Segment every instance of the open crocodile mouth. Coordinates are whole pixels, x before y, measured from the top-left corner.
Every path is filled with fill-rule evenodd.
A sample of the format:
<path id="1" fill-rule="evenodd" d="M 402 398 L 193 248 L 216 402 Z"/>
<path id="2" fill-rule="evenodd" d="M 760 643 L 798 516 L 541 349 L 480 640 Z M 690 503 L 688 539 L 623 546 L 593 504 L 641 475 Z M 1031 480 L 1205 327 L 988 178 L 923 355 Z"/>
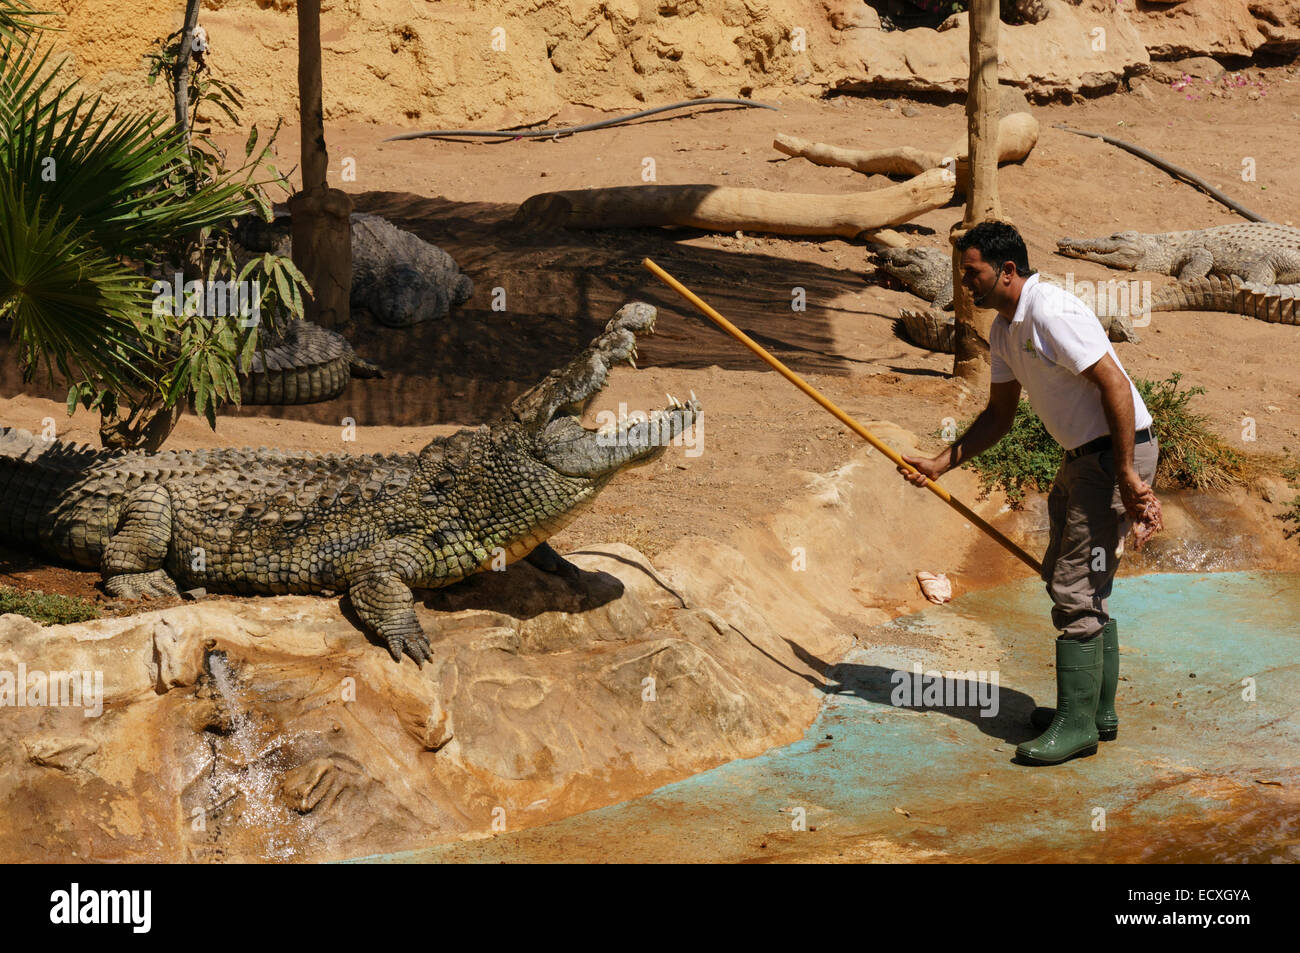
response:
<path id="1" fill-rule="evenodd" d="M 589 347 L 565 367 L 552 372 L 544 381 L 516 401 L 512 408 L 518 421 L 538 427 L 537 456 L 564 475 L 592 478 L 608 474 L 620 468 L 649 461 L 693 425 L 701 413 L 700 403 L 693 393 L 685 403 L 669 394 L 667 407 L 648 412 L 615 413 L 606 409 L 596 414 L 596 429 L 585 428 L 580 420 L 606 385 L 611 367 L 624 362 L 635 369 L 637 334 L 653 334 L 657 310 L 641 301 L 623 306 Z"/>
<path id="2" fill-rule="evenodd" d="M 595 414 L 596 428 L 587 428 L 581 422 L 581 416 L 599 392 L 593 393 L 582 401 L 559 407 L 543 431 L 539 443 L 540 457 L 554 469 L 567 476 L 594 478 L 610 475 L 617 470 L 649 463 L 671 445 L 683 443 L 684 434 L 699 421 L 703 409 L 693 390 L 685 403 L 671 394 L 665 394 L 668 402 L 665 407 L 649 411 L 601 410 Z"/>

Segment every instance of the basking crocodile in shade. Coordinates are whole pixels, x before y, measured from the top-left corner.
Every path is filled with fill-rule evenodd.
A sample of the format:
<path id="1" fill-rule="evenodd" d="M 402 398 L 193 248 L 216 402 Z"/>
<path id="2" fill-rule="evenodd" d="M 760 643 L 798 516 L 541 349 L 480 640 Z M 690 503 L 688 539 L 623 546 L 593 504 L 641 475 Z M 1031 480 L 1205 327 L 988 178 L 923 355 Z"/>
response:
<path id="1" fill-rule="evenodd" d="M 473 284 L 445 251 L 375 215 L 352 214 L 350 228 L 353 270 L 349 305 L 356 311 L 365 311 L 389 327 L 401 327 L 444 317 L 452 307 L 463 303 L 471 297 Z M 325 401 L 340 395 L 350 379 L 382 377 L 381 368 L 360 358 L 344 336 L 308 322 L 292 320 L 255 355 L 249 373 L 240 377 L 242 404 L 298 404 Z M 254 215 L 237 219 L 233 236 L 246 252 L 272 252 L 289 257 L 293 248 L 289 216 L 282 214 L 269 223 Z"/>
<path id="2" fill-rule="evenodd" d="M 546 544 L 622 469 L 648 462 L 671 440 L 694 424 L 701 410 L 694 396 L 685 405 L 670 396 L 669 408 L 593 432 L 582 426 L 580 416 L 605 384 L 611 365 L 636 358 L 636 333 L 653 332 L 656 310 L 640 302 L 624 305 L 585 351 L 515 400 L 509 412 L 494 423 L 435 439 L 418 453 L 363 456 L 245 449 L 141 452 L 104 451 L 47 441 L 20 430 L 0 429 L 0 538 L 101 572 L 108 593 L 123 598 L 177 595 L 178 585 L 230 592 L 265 594 L 346 592 L 360 621 L 386 645 L 396 662 L 404 651 L 418 663 L 430 659 L 430 647 L 414 610 L 412 588 L 440 588 L 501 562 L 525 558 L 549 572 L 577 573 Z"/>
<path id="3" fill-rule="evenodd" d="M 907 339 L 918 346 L 944 353 L 954 353 L 955 315 L 939 313 L 954 310 L 951 252 L 931 247 L 885 248 L 877 251 L 880 268 L 903 283 L 913 293 L 929 301 L 931 310 L 900 309 L 900 319 Z M 1110 340 L 1136 342 L 1140 340 L 1127 314 L 1108 316 L 1097 314 Z M 1059 279 L 1049 275 L 1041 275 L 1042 280 L 1060 285 Z"/>
<path id="4" fill-rule="evenodd" d="M 385 326 L 398 328 L 440 319 L 472 296 L 473 284 L 449 253 L 378 216 L 354 212 L 350 218 L 352 265 L 350 304 L 354 311 L 364 310 Z M 291 219 L 281 212 L 271 223 L 253 215 L 237 220 L 234 237 L 247 251 L 292 255 Z"/>
<path id="5" fill-rule="evenodd" d="M 1283 285 L 1300 281 L 1300 229 L 1269 223 L 1248 222 L 1216 226 L 1198 230 L 1145 234 L 1129 230 L 1104 237 L 1085 239 L 1064 238 L 1058 241 L 1059 254 L 1087 260 L 1119 269 L 1145 271 L 1175 275 L 1181 283 L 1213 275 L 1225 276 L 1238 275 L 1246 284 Z"/>

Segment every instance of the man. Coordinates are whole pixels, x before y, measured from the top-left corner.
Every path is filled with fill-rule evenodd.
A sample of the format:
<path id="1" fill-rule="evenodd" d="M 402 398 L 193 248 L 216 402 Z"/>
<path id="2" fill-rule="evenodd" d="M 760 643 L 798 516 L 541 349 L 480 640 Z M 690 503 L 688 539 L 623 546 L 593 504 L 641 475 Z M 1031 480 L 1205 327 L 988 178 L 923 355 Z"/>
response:
<path id="1" fill-rule="evenodd" d="M 1031 404 L 1051 435 L 1067 450 L 1049 495 L 1050 538 L 1041 573 L 1053 602 L 1052 621 L 1061 634 L 1056 643 L 1057 709 L 1036 709 L 1031 719 L 1044 734 L 1017 747 L 1019 760 L 1032 764 L 1055 764 L 1097 751 L 1098 741 L 1115 739 L 1119 723 L 1113 706 L 1118 674 L 1118 628 L 1108 613 L 1108 601 L 1124 537 L 1136 521 L 1140 541 L 1160 528 L 1159 503 L 1151 488 L 1159 455 L 1150 413 L 1120 364 L 1097 317 L 1074 295 L 1044 282 L 1028 266 L 1025 243 L 1012 225 L 986 221 L 969 230 L 956 244 L 961 256 L 962 284 L 970 290 L 977 305 L 998 311 L 990 333 L 991 379 L 989 403 L 965 434 L 933 458 L 902 457 L 919 472 L 898 470 L 918 487 L 996 444 L 1011 428 L 1023 383 Z"/>

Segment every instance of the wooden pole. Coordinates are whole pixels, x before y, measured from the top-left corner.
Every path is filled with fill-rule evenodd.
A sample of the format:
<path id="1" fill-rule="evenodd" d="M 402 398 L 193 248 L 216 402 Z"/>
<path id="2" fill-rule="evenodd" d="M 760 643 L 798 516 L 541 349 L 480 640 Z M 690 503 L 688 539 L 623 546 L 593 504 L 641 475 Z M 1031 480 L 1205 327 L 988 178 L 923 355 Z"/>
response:
<path id="1" fill-rule="evenodd" d="M 326 327 L 339 327 L 348 318 L 352 267 L 350 239 L 351 201 L 345 192 L 327 187 L 328 158 L 323 128 L 320 28 L 320 0 L 299 0 L 297 5 L 299 61 L 298 70 L 302 190 L 289 199 L 293 243 L 293 260 L 312 286 L 313 294 L 305 304 L 306 318 Z"/>
<path id="2" fill-rule="evenodd" d="M 323 119 L 320 35 L 320 0 L 301 0 L 297 5 L 298 39 L 298 82 L 300 102 L 300 153 L 302 176 L 302 192 L 309 193 L 324 190 L 327 186 L 327 171 L 328 159 L 323 130 Z"/>
<path id="3" fill-rule="evenodd" d="M 962 224 L 952 230 L 955 320 L 954 337 L 954 376 L 972 383 L 988 381 L 990 362 L 988 340 L 994 312 L 976 309 L 970 294 L 961 284 L 960 254 L 954 243 L 969 229 L 982 221 L 1002 219 L 997 180 L 999 95 L 998 90 L 998 60 L 999 0 L 971 0 L 970 17 L 968 98 L 966 104 L 970 184 Z"/>
<path id="4" fill-rule="evenodd" d="M 901 456 L 807 382 L 650 259 L 644 258 L 643 266 L 715 323 L 889 459 L 897 466 L 915 472 L 915 468 L 905 462 Z M 924 486 L 1036 572 L 1041 574 L 1041 564 L 1030 555 L 933 480 L 927 479 Z"/>

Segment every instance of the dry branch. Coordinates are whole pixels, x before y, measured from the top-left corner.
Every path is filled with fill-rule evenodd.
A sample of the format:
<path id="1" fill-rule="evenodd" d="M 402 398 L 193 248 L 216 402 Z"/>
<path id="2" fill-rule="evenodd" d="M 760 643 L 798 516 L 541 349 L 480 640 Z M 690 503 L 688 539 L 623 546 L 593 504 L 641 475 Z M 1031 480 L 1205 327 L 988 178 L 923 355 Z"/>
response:
<path id="1" fill-rule="evenodd" d="M 844 167 L 866 174 L 902 175 L 913 176 L 944 165 L 950 160 L 955 160 L 958 180 L 965 183 L 967 163 L 967 139 L 965 135 L 956 140 L 943 152 L 935 152 L 904 146 L 874 150 L 860 150 L 814 142 L 783 134 L 774 139 L 774 148 L 787 155 L 804 158 L 818 165 Z M 1039 121 L 1027 112 L 1016 112 L 1001 118 L 998 127 L 998 162 L 1002 163 L 1024 160 L 1038 141 Z"/>

